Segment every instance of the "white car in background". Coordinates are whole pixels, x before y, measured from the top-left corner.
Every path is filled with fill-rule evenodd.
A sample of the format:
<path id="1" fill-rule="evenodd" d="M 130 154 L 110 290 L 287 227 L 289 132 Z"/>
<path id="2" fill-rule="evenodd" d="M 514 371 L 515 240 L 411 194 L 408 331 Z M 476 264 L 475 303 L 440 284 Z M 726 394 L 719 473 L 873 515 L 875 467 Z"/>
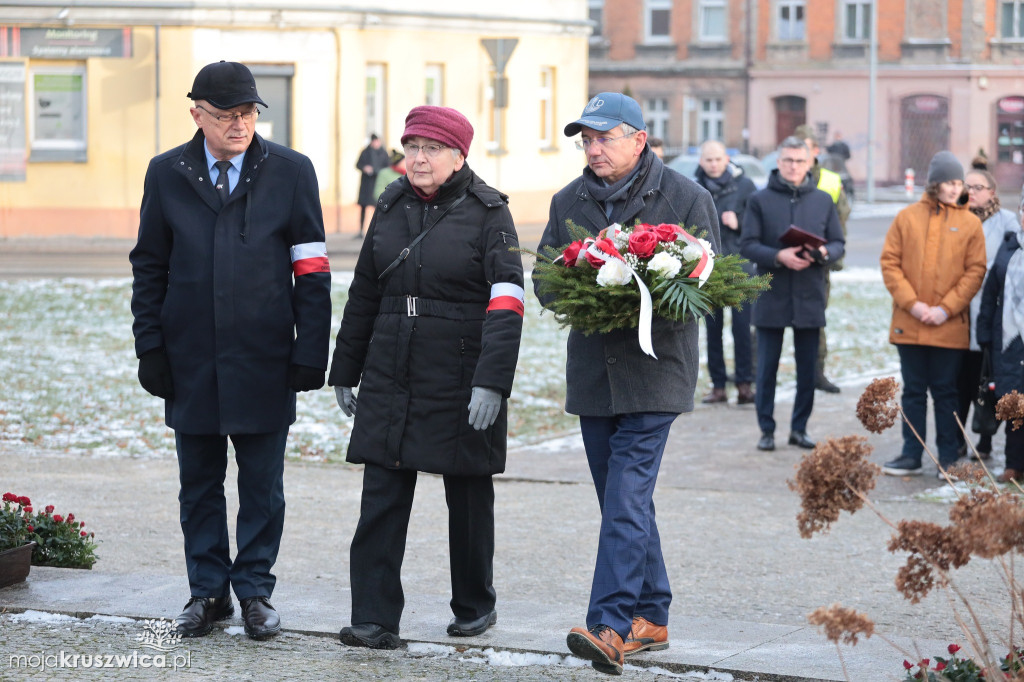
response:
<path id="1" fill-rule="evenodd" d="M 759 159 L 753 156 L 744 154 L 730 155 L 730 162 L 740 167 L 746 176 L 751 179 L 758 190 L 766 187 L 769 175 Z M 670 168 L 689 178 L 693 179 L 699 164 L 699 155 L 684 154 L 676 157 L 666 164 Z"/>

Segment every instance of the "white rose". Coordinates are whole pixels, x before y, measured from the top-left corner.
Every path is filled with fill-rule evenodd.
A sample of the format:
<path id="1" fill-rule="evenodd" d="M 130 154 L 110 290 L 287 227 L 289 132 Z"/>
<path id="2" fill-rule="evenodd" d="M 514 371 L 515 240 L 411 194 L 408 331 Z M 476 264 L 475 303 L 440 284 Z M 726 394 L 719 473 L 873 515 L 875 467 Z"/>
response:
<path id="1" fill-rule="evenodd" d="M 704 252 L 701 246 L 697 244 L 690 243 L 682 250 L 682 257 L 687 261 L 694 261 L 700 259 Z"/>
<path id="2" fill-rule="evenodd" d="M 710 242 L 704 239 L 698 239 L 699 243 L 703 245 L 709 256 L 713 258 L 715 254 L 714 253 L 713 248 Z"/>
<path id="3" fill-rule="evenodd" d="M 602 265 L 597 274 L 596 281 L 599 286 L 607 287 L 627 284 L 633 278 L 630 269 L 623 261 L 614 258 L 607 261 Z"/>
<path id="4" fill-rule="evenodd" d="M 679 259 L 664 251 L 656 254 L 648 261 L 647 266 L 648 271 L 654 272 L 665 278 L 670 279 L 674 277 L 679 273 L 682 264 Z"/>

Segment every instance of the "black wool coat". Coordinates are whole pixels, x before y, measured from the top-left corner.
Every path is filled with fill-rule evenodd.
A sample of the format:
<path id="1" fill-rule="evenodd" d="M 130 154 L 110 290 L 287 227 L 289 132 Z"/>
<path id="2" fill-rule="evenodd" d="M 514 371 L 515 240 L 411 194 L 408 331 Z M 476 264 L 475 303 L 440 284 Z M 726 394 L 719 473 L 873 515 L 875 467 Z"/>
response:
<path id="1" fill-rule="evenodd" d="M 1003 346 L 1003 312 L 1005 286 L 1018 289 L 1024 288 L 1024 282 L 1005 283 L 1009 260 L 1019 249 L 1016 232 L 1007 232 L 1004 237 L 992 267 L 987 276 L 983 290 L 980 310 L 977 320 L 977 338 L 979 345 L 990 347 L 990 354 L 997 395 L 1002 396 L 1014 390 L 1024 393 L 1024 342 L 1020 335 L 1016 336 L 1004 350 Z"/>
<path id="2" fill-rule="evenodd" d="M 749 198 L 757 190 L 752 180 L 743 173 L 742 169 L 730 163 L 721 177 L 714 179 L 709 178 L 699 165 L 695 174 L 695 181 L 710 192 L 719 218 L 723 254 L 740 254 L 740 244 L 742 223 Z M 721 215 L 729 210 L 736 214 L 739 228 L 734 230 L 721 224 Z M 747 263 L 743 266 L 748 275 L 754 274 L 754 268 L 752 264 Z"/>
<path id="3" fill-rule="evenodd" d="M 492 284 L 507 283 L 523 288 L 523 273 L 518 240 L 505 195 L 488 186 L 465 165 L 443 185 L 434 199 L 424 203 L 404 176 L 389 185 L 380 198 L 358 258 L 333 357 L 328 383 L 333 386 L 359 386 L 357 411 L 347 454 L 347 461 L 441 474 L 476 476 L 501 473 L 506 465 L 507 399 L 511 391 L 518 357 L 523 318 L 519 311 L 507 309 L 488 310 Z M 491 428 L 476 432 L 468 422 L 468 407 L 474 386 L 496 389 L 503 397 L 499 415 Z M 381 281 L 380 275 L 422 231 L 435 225 L 402 263 Z"/>
<path id="4" fill-rule="evenodd" d="M 167 426 L 186 434 L 238 434 L 274 432 L 286 427 L 295 420 L 296 394 L 289 388 L 289 364 L 326 369 L 331 321 L 330 274 L 325 251 L 321 268 L 298 276 L 293 275 L 291 247 L 326 242 L 317 180 L 309 158 L 255 135 L 245 155 L 239 182 L 223 208 L 210 179 L 201 129 L 190 142 L 153 158 L 146 173 L 137 244 L 129 254 L 134 276 L 131 306 L 137 356 L 163 346 L 168 355 L 175 395 L 165 406 Z"/>
<path id="5" fill-rule="evenodd" d="M 844 253 L 845 242 L 835 205 L 830 196 L 807 181 L 795 188 L 781 179 L 777 169 L 772 171 L 766 188 L 755 193 L 749 198 L 741 226 L 741 255 L 754 263 L 758 274 L 770 273 L 772 277 L 770 289 L 762 293 L 753 305 L 752 320 L 753 326 L 771 328 L 819 328 L 825 326 L 826 290 L 826 266 L 815 263 L 798 272 L 776 263 L 778 251 L 786 247 L 779 239 L 792 224 L 824 239 L 830 262 L 838 260 Z"/>

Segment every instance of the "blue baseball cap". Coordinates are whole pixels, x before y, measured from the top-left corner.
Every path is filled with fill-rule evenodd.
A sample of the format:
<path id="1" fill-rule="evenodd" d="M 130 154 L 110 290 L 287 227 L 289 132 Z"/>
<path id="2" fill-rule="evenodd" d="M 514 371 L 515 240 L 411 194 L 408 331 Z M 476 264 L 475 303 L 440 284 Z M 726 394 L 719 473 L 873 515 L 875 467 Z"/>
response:
<path id="1" fill-rule="evenodd" d="M 579 119 L 565 126 L 564 133 L 567 137 L 572 137 L 579 133 L 584 126 L 599 131 L 607 131 L 623 123 L 639 130 L 647 130 L 640 106 L 634 99 L 621 93 L 607 92 L 602 92 L 593 97 L 588 103 Z"/>

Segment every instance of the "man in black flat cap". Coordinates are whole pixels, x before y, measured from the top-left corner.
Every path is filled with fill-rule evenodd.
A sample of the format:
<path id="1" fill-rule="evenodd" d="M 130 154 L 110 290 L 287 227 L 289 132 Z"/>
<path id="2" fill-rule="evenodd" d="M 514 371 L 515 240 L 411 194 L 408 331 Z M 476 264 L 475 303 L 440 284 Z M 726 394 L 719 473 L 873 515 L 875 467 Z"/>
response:
<path id="1" fill-rule="evenodd" d="M 261 101 L 250 69 L 239 63 L 221 61 L 202 68 L 187 96 L 195 102 L 190 111 L 198 129 L 191 141 L 151 159 L 145 181 L 137 243 L 130 255 L 134 275 L 132 305 L 139 380 L 145 390 L 165 401 L 165 423 L 174 430 L 180 477 L 180 517 L 191 597 L 176 621 L 178 632 L 191 638 L 204 635 L 234 612 L 230 589 L 240 601 L 246 634 L 255 640 L 278 634 L 281 620 L 269 600 L 276 580 L 271 571 L 278 553 L 284 521 L 283 466 L 288 429 L 295 418 L 296 392 L 319 389 L 324 383 L 331 321 L 330 274 L 316 175 L 308 157 L 259 137 L 254 131 Z M 238 473 L 237 554 L 231 560 L 224 489 L 229 438 L 234 447 Z"/>

